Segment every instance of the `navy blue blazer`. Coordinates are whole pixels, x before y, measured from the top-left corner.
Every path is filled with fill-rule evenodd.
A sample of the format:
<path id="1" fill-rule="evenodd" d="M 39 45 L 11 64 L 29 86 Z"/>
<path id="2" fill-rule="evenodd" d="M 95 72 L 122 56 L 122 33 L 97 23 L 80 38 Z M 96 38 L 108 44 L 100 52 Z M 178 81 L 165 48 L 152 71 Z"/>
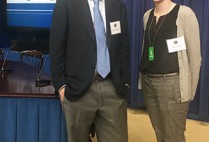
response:
<path id="1" fill-rule="evenodd" d="M 63 85 L 66 84 L 65 95 L 67 99 L 71 101 L 75 101 L 79 99 L 91 85 L 95 73 L 96 61 L 97 61 L 96 42 L 94 27 L 89 7 L 87 0 L 58 0 L 54 10 L 52 24 L 50 32 L 50 40 L 49 44 L 50 46 L 49 51 L 51 59 L 51 71 L 52 81 L 56 91 Z M 126 10 L 123 0 L 105 0 L 106 14 L 107 45 L 109 49 L 111 69 L 112 81 L 115 87 L 117 94 L 121 96 L 126 96 L 128 89 L 125 85 L 125 83 L 129 83 L 129 66 L 130 58 L 129 56 L 130 52 L 129 39 L 128 26 L 128 22 Z M 110 26 L 110 22 L 120 21 L 121 27 L 121 33 L 119 34 L 111 35 Z"/>

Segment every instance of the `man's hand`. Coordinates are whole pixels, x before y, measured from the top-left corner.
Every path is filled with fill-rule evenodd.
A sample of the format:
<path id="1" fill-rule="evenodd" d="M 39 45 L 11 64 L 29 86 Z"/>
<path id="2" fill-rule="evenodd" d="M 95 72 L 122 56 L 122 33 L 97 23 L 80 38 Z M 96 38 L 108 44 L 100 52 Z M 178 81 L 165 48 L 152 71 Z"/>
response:
<path id="1" fill-rule="evenodd" d="M 65 87 L 63 87 L 59 89 L 59 96 L 61 101 L 65 100 L 64 99 Z"/>

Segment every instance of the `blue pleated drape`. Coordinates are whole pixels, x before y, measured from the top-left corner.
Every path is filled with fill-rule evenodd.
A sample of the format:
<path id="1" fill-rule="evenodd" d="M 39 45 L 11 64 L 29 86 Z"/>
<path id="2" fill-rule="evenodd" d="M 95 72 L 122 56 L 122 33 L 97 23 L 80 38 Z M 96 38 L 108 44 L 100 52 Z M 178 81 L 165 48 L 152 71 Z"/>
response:
<path id="1" fill-rule="evenodd" d="M 63 115 L 59 99 L 49 99 L 29 98 L 0 98 L 0 141 L 3 142 L 66 142 L 67 140 L 65 121 L 64 115 Z"/>
<path id="2" fill-rule="evenodd" d="M 209 49 L 209 11 L 209 0 L 173 0 L 177 3 L 182 4 L 188 6 L 193 9 L 196 15 L 199 22 L 200 30 L 201 41 L 202 63 L 199 82 L 195 98 L 190 105 L 189 116 L 191 118 L 207 121 L 209 120 L 209 55 L 208 57 Z M 141 50 L 143 34 L 143 16 L 145 11 L 153 7 L 153 0 L 125 0 L 127 8 L 129 21 L 130 37 L 131 41 L 131 84 L 132 84 L 130 93 L 129 102 L 129 107 L 139 108 L 144 106 L 143 100 L 143 96 L 141 90 L 138 90 L 137 86 L 138 76 L 138 70 L 139 60 L 141 56 Z"/>
<path id="3" fill-rule="evenodd" d="M 128 16 L 130 33 L 131 47 L 131 89 L 128 102 L 129 106 L 135 108 L 142 107 L 144 106 L 142 92 L 141 94 L 141 90 L 138 90 L 138 66 L 141 53 L 141 47 L 143 36 L 143 23 L 142 25 L 143 20 L 143 16 L 146 10 L 152 7 L 153 6 L 153 2 L 148 0 L 125 0 L 125 4 L 126 2 Z"/>

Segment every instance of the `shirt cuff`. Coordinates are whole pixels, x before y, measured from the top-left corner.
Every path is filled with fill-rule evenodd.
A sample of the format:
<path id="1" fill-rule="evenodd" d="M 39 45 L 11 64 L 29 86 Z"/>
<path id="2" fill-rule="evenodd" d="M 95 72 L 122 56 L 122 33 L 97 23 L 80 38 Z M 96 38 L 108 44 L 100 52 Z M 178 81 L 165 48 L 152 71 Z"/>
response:
<path id="1" fill-rule="evenodd" d="M 60 90 L 64 88 L 66 85 L 61 86 L 63 87 L 59 87 L 61 88 L 57 91 L 60 92 Z"/>
<path id="2" fill-rule="evenodd" d="M 125 82 L 125 86 L 129 87 L 127 88 L 130 89 L 130 85 L 126 83 Z"/>

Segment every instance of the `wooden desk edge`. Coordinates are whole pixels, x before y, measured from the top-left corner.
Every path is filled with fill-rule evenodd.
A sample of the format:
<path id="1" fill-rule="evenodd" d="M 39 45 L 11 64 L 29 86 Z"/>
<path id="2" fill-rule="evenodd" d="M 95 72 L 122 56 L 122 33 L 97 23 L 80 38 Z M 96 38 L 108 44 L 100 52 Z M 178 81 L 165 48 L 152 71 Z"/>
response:
<path id="1" fill-rule="evenodd" d="M 53 99 L 59 99 L 59 97 L 53 94 L 31 94 L 27 93 L 29 94 L 23 93 L 15 93 L 17 94 L 11 93 L 7 93 L 3 92 L 5 93 L 0 93 L 0 98 L 38 98 Z"/>

